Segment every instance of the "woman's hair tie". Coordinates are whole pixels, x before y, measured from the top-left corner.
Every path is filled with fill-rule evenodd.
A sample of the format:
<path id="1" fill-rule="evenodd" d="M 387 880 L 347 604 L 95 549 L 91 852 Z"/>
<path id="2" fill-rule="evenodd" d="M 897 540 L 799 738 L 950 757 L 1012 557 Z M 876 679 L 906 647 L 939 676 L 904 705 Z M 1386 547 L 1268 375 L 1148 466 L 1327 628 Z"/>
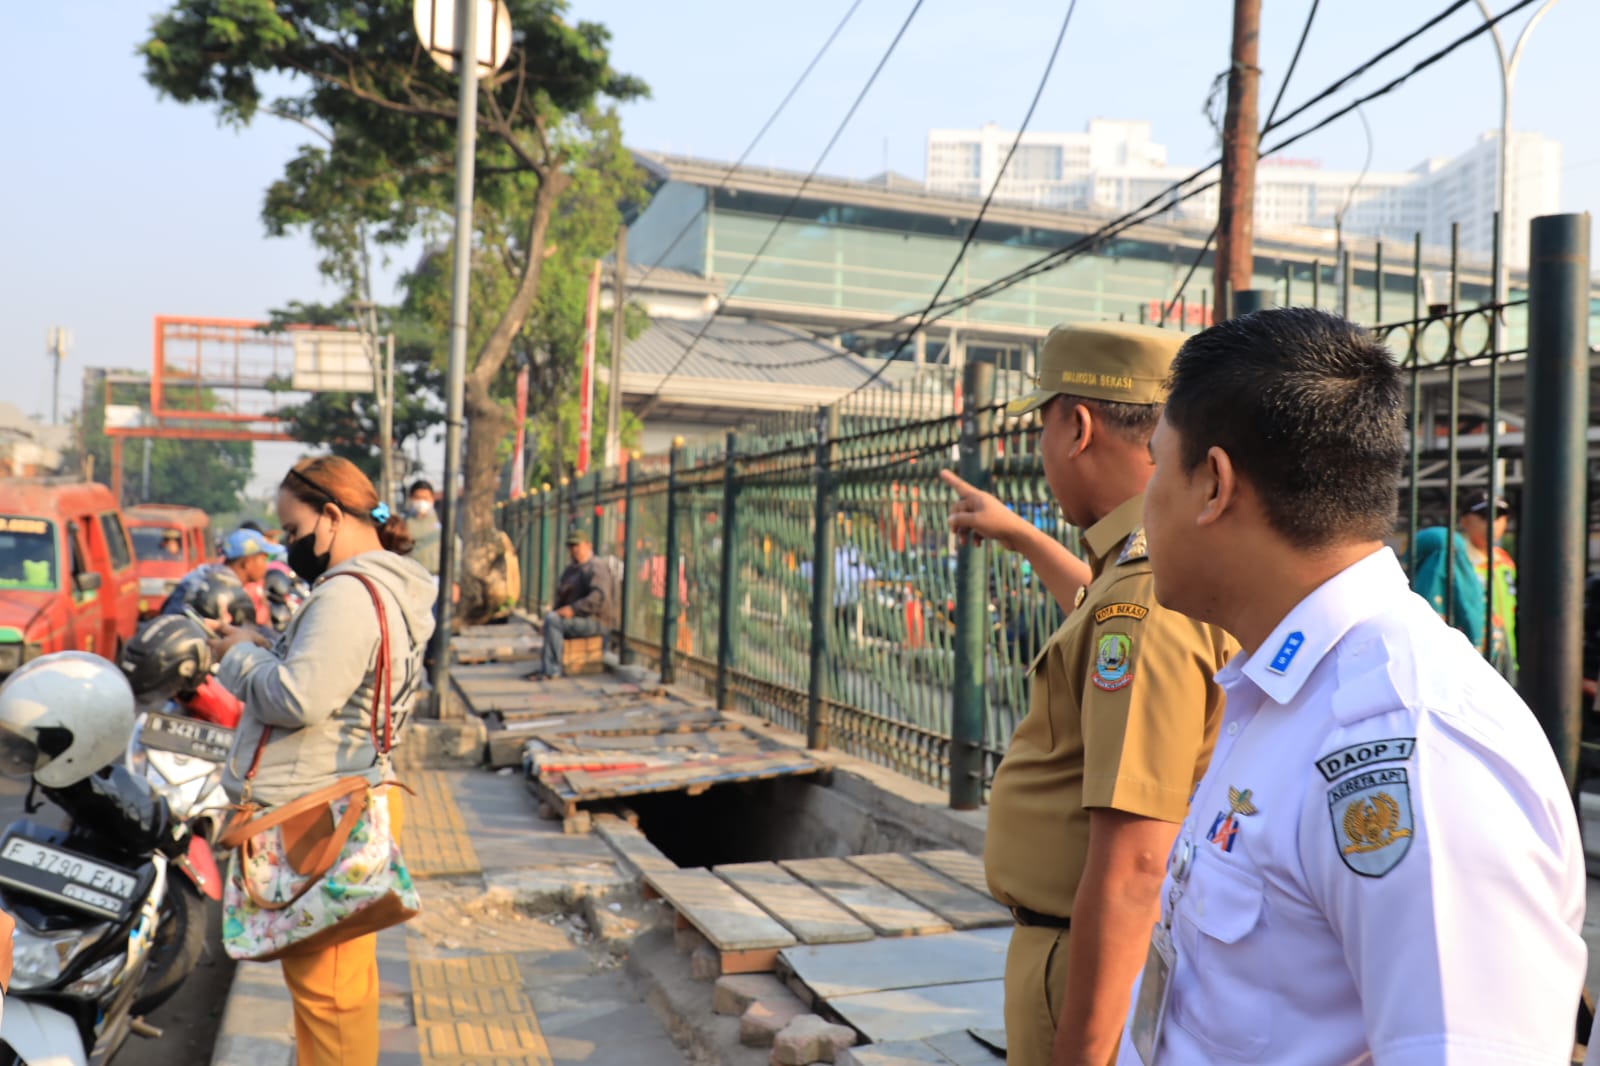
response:
<path id="1" fill-rule="evenodd" d="M 386 502 L 381 502 L 370 511 L 371 518 L 380 526 L 388 522 L 391 516 L 391 510 Z"/>

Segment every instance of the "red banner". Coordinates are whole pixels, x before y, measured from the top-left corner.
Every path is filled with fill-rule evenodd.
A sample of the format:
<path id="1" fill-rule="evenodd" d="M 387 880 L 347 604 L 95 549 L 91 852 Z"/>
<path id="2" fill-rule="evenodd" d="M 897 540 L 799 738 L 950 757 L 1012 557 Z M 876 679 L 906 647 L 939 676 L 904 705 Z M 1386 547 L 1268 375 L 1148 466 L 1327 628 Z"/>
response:
<path id="1" fill-rule="evenodd" d="M 579 419 L 579 434 L 576 473 L 581 476 L 589 471 L 593 429 L 593 420 L 595 393 L 595 366 L 599 293 L 601 277 L 601 264 L 597 259 L 592 270 L 586 311 Z"/>
<path id="2" fill-rule="evenodd" d="M 529 368 L 525 365 L 519 369 L 516 381 L 515 398 L 515 440 L 511 479 L 511 490 L 513 498 L 523 496 L 526 479 L 525 472 L 525 448 L 526 426 L 529 380 Z"/>

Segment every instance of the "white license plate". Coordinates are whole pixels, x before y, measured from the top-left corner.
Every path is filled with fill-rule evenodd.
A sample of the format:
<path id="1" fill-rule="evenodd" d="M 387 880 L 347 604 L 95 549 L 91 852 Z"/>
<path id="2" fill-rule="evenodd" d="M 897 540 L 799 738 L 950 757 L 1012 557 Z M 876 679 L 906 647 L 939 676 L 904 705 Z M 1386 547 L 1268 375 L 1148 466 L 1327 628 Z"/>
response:
<path id="1" fill-rule="evenodd" d="M 23 868 L 55 882 L 56 893 L 78 902 L 116 912 L 133 899 L 138 883 L 137 878 L 126 871 L 98 863 L 75 853 L 40 844 L 23 838 L 12 838 L 0 852 L 0 864 Z M 45 886 L 30 878 L 26 878 L 34 888 Z"/>

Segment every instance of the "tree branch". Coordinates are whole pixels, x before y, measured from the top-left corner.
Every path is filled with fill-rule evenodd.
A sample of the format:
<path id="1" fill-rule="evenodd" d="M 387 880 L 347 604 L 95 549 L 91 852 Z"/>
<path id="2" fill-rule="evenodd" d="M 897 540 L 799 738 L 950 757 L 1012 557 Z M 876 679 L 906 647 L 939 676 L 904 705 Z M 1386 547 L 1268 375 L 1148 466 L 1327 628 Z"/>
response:
<path id="1" fill-rule="evenodd" d="M 537 296 L 542 269 L 547 232 L 556 202 L 571 182 L 570 176 L 559 170 L 540 171 L 540 181 L 536 191 L 533 214 L 529 224 L 527 258 L 517 289 L 491 335 L 482 347 L 468 376 L 485 389 L 498 373 L 510 351 L 514 340 L 524 326 Z"/>

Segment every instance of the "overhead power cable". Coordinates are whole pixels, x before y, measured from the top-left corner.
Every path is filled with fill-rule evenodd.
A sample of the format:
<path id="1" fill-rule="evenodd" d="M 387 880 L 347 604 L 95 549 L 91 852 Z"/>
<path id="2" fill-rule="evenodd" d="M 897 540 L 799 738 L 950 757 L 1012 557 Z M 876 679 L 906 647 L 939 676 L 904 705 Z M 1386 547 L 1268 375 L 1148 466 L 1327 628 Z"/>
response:
<path id="1" fill-rule="evenodd" d="M 880 378 L 905 343 L 915 337 L 924 326 L 930 313 L 934 310 L 976 236 L 1026 132 L 1049 80 L 1076 7 L 1077 0 L 1070 1 L 1045 66 L 1018 130 L 979 210 L 968 229 L 956 254 L 934 294 L 914 325 L 896 338 L 886 358 L 871 374 L 847 394 L 846 398 L 854 395 Z"/>
<path id="2" fill-rule="evenodd" d="M 722 191 L 768 133 L 817 66 L 861 5 L 862 0 L 853 0 L 849 8 L 757 133 L 734 163 L 726 170 L 714 191 Z M 632 284 L 637 286 L 647 279 L 663 262 L 692 229 L 695 223 L 705 213 L 706 207 L 703 203 L 685 222 L 683 226 L 655 259 Z M 710 201 L 709 193 L 706 202 Z"/>
<path id="3" fill-rule="evenodd" d="M 800 201 L 894 53 L 925 1 L 915 0 L 908 13 L 888 46 L 808 173 L 736 280 L 718 300 L 717 306 L 638 410 L 638 415 L 643 418 L 655 404 L 666 384 L 688 358 L 734 292 L 749 275 Z"/>
<path id="4" fill-rule="evenodd" d="M 940 320 L 963 308 L 1058 267 L 1127 230 L 1150 220 L 1218 184 L 1217 178 L 1178 192 L 1218 166 L 1219 159 L 1165 188 L 1128 213 L 1017 270 L 985 284 L 953 300 L 923 309 L 924 325 Z M 1310 127 L 1288 136 L 1263 149 L 1262 155 L 1274 154 L 1323 129 L 1358 108 L 1398 89 L 1414 76 L 1431 67 L 1477 37 L 1492 30 L 1501 21 L 1538 0 L 1518 0 L 1505 11 L 1464 34 L 1377 89 L 1332 112 Z M 1333 84 L 1340 87 L 1431 27 L 1465 4 L 1458 0 L 1442 13 Z M 1308 109 L 1313 102 L 1327 99 L 1332 89 L 1326 89 L 1262 132 L 1279 128 Z M 875 325 L 879 328 L 916 317 L 915 312 Z M 849 395 L 870 383 L 870 378 Z"/>

